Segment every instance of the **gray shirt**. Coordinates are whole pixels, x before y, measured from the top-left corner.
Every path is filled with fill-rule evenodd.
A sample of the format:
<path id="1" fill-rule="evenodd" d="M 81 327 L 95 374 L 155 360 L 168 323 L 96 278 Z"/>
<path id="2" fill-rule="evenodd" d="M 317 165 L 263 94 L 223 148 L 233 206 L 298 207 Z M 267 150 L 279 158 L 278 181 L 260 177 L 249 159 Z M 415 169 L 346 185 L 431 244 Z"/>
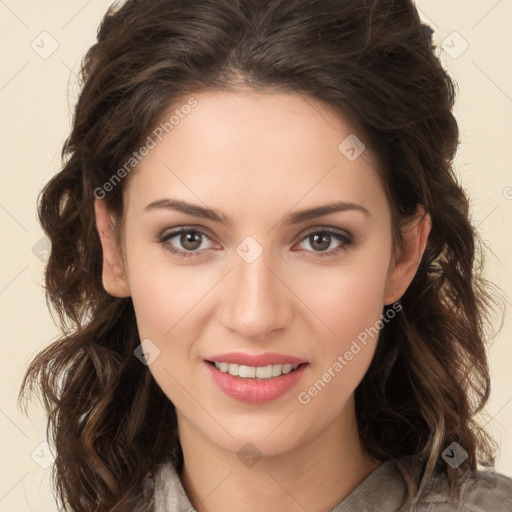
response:
<path id="1" fill-rule="evenodd" d="M 455 492 L 450 499 L 448 480 L 443 474 L 433 474 L 420 498 L 408 497 L 406 478 L 407 470 L 415 476 L 421 469 L 421 462 L 415 457 L 403 457 L 398 465 L 392 460 L 384 461 L 371 472 L 354 490 L 330 511 L 313 511 L 317 512 L 443 512 L 512 512 L 512 479 L 499 473 L 487 471 L 465 472 L 458 481 Z M 144 483 L 145 492 L 150 498 L 149 510 L 153 512 L 195 512 L 185 492 L 180 478 L 171 463 L 160 464 L 153 478 L 149 476 Z M 267 505 L 264 510 L 270 510 Z"/>

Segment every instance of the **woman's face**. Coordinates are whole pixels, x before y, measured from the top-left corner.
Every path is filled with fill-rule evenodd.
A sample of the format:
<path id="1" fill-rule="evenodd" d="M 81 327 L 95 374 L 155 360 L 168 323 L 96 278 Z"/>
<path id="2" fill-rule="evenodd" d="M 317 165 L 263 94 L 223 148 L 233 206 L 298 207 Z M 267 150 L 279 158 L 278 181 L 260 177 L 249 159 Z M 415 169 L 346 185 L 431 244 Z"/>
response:
<path id="1" fill-rule="evenodd" d="M 393 267 L 390 209 L 375 169 L 376 161 L 359 143 L 344 120 L 317 101 L 292 94 L 209 92 L 193 96 L 198 104 L 159 140 L 153 133 L 154 144 L 125 187 L 124 275 L 126 292 L 133 300 L 139 331 L 152 375 L 176 407 L 180 424 L 199 433 L 218 446 L 236 453 L 248 441 L 263 454 L 280 454 L 314 438 L 325 429 L 352 413 L 353 392 L 366 372 L 374 353 L 383 306 L 400 298 L 387 286 Z M 314 217 L 303 212 L 339 202 L 340 210 Z M 286 375 L 285 362 L 306 363 Z M 249 377 L 237 376 L 237 363 L 243 363 L 242 374 Z M 223 362 L 220 371 L 207 361 Z M 171 206 L 177 202 L 188 207 L 182 209 Z M 171 233 L 184 228 L 184 234 Z"/>

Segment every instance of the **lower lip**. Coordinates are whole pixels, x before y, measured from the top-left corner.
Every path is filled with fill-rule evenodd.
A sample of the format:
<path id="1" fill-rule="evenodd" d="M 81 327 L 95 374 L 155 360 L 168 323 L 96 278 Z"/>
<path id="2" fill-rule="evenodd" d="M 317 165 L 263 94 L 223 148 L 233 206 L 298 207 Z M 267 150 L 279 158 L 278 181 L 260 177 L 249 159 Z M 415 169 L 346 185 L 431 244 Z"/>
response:
<path id="1" fill-rule="evenodd" d="M 204 363 L 214 383 L 227 395 L 237 400 L 248 403 L 259 404 L 267 403 L 280 397 L 297 385 L 309 364 L 303 364 L 298 368 L 290 373 L 275 377 L 266 379 L 250 378 L 243 378 L 226 373 L 219 370 L 213 365 L 205 361 Z"/>

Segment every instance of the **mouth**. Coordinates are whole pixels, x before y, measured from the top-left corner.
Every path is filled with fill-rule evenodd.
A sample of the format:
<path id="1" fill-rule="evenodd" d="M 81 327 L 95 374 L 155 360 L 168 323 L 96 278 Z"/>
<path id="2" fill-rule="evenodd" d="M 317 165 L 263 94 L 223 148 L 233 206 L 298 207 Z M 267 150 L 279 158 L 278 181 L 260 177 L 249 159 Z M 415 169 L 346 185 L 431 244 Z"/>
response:
<path id="1" fill-rule="evenodd" d="M 221 360 L 217 361 L 203 360 L 203 367 L 213 383 L 226 395 L 238 401 L 250 404 L 265 404 L 271 402 L 287 395 L 297 386 L 309 369 L 309 363 L 297 361 L 293 363 L 287 362 L 280 364 L 267 364 L 263 366 L 248 366 Z"/>
<path id="2" fill-rule="evenodd" d="M 264 366 L 250 366 L 237 364 L 233 363 L 212 361 L 206 360 L 206 362 L 221 372 L 228 374 L 234 377 L 238 377 L 243 379 L 264 380 L 275 378 L 295 372 L 300 368 L 307 365 L 309 363 L 291 364 L 271 364 Z"/>

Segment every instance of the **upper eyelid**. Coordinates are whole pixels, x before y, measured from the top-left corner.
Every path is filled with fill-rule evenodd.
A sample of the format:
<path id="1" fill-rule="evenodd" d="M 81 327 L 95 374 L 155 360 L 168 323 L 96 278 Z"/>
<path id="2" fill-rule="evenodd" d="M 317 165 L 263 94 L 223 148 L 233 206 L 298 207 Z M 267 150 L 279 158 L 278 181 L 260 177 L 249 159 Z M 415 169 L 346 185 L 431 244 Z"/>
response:
<path id="1" fill-rule="evenodd" d="M 173 238 L 182 232 L 192 231 L 196 231 L 201 234 L 206 236 L 210 239 L 216 238 L 209 234 L 208 230 L 201 228 L 193 226 L 178 226 L 178 227 L 166 229 L 159 235 L 157 237 L 159 240 L 167 238 L 168 239 Z"/>

